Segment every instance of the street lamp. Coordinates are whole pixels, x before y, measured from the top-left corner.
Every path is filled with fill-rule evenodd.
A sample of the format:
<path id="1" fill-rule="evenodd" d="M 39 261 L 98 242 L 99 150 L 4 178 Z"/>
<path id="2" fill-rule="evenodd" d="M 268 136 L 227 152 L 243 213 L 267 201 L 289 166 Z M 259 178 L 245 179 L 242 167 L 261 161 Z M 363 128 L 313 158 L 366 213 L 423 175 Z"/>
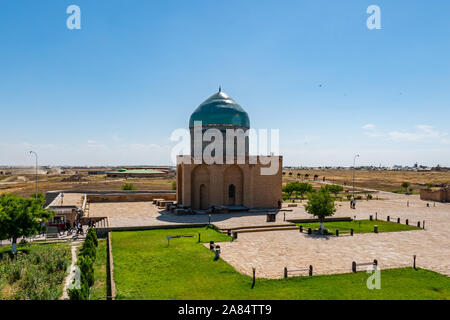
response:
<path id="1" fill-rule="evenodd" d="M 32 151 L 28 152 L 31 154 L 34 154 L 36 159 L 36 190 L 35 197 L 37 201 L 38 195 L 38 156 L 36 152 Z"/>
<path id="2" fill-rule="evenodd" d="M 355 183 L 355 166 L 356 158 L 361 156 L 358 154 L 354 156 L 353 161 L 353 187 L 352 196 L 354 200 Z"/>

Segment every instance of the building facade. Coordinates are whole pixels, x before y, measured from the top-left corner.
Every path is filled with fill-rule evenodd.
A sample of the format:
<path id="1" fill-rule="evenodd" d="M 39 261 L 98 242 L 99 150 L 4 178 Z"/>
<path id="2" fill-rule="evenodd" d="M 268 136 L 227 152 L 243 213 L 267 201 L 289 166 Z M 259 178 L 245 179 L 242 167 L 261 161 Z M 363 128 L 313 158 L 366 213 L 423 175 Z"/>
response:
<path id="1" fill-rule="evenodd" d="M 282 202 L 282 156 L 250 156 L 249 151 L 249 143 L 248 132 L 250 125 L 248 114 L 234 101 L 220 90 L 200 105 L 191 116 L 189 124 L 191 136 L 191 155 L 182 155 L 177 158 L 177 203 L 195 210 L 207 210 L 212 207 L 223 206 L 233 208 L 277 208 Z M 208 129 L 216 130 L 216 133 L 222 136 L 222 154 L 219 160 L 212 163 L 198 156 L 198 150 L 203 155 L 213 140 L 202 139 Z M 246 136 L 241 139 L 227 134 L 227 128 L 236 131 L 247 132 Z M 270 173 L 264 172 L 264 168 L 274 167 L 274 163 L 277 169 Z M 201 132 L 195 132 L 196 125 L 201 121 Z M 226 157 L 227 149 L 231 150 L 229 159 Z M 213 150 L 211 154 L 216 155 L 217 150 Z"/>

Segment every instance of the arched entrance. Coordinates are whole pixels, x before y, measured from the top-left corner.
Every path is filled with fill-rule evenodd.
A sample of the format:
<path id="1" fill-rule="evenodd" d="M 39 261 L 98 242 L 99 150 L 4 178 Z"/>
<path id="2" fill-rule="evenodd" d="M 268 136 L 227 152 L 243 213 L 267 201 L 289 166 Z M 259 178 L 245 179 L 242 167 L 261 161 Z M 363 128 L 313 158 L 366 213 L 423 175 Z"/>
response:
<path id="1" fill-rule="evenodd" d="M 209 195 L 208 190 L 205 185 L 206 184 L 202 184 L 200 187 L 200 191 L 199 193 L 200 197 L 199 201 L 201 210 L 205 210 L 209 208 Z"/>
<path id="2" fill-rule="evenodd" d="M 243 173 L 240 167 L 236 165 L 228 166 L 224 172 L 224 185 L 223 189 L 224 191 L 223 195 L 224 205 L 233 206 L 239 206 L 243 205 L 244 200 L 243 191 Z"/>
<path id="3" fill-rule="evenodd" d="M 204 165 L 198 165 L 193 169 L 191 176 L 191 205 L 193 209 L 200 209 L 204 210 L 209 208 L 210 206 L 209 192 L 210 186 L 210 178 L 208 168 Z"/>
<path id="4" fill-rule="evenodd" d="M 228 190 L 228 194 L 229 204 L 232 205 L 236 205 L 236 189 L 234 185 L 232 184 L 230 184 Z"/>

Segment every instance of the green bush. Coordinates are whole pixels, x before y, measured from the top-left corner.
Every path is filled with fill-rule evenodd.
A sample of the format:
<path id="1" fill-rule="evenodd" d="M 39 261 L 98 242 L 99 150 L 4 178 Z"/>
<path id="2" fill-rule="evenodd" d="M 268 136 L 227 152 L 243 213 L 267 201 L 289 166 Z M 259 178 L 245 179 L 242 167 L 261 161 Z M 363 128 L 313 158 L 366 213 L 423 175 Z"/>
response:
<path id="1" fill-rule="evenodd" d="M 0 258 L 0 299 L 35 300 L 53 300 L 58 299 L 61 294 L 61 286 L 65 277 L 70 255 L 69 251 L 65 247 L 34 245 L 24 250 L 19 250 L 16 256 L 12 257 L 5 255 Z M 5 293 L 1 293 L 1 288 L 8 284 L 13 289 Z"/>
<path id="2" fill-rule="evenodd" d="M 87 234 L 86 239 L 87 241 L 87 239 L 91 239 L 95 246 L 96 247 L 98 247 L 98 240 L 97 235 L 94 229 L 95 228 L 90 227 Z"/>
<path id="3" fill-rule="evenodd" d="M 122 185 L 122 190 L 126 190 L 124 191 L 128 190 L 130 191 L 132 190 L 136 190 L 136 189 L 132 183 L 126 183 Z"/>
<path id="4" fill-rule="evenodd" d="M 82 285 L 87 284 L 89 288 L 90 287 L 94 284 L 94 273 L 93 264 L 94 260 L 90 257 L 84 256 L 80 256 L 78 261 L 77 264 L 79 266 L 81 275 L 81 281 Z"/>

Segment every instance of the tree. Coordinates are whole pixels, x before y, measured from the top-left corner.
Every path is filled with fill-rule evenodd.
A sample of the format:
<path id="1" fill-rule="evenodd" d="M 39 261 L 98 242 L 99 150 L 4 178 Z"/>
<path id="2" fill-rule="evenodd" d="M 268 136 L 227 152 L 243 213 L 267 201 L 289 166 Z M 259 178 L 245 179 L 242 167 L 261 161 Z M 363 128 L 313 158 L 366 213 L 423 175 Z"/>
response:
<path id="1" fill-rule="evenodd" d="M 126 183 L 122 185 L 122 190 L 126 191 L 135 190 L 136 190 L 136 189 L 132 183 Z"/>
<path id="2" fill-rule="evenodd" d="M 325 185 L 323 188 L 327 190 L 328 192 L 333 193 L 336 198 L 338 193 L 343 191 L 345 189 L 342 186 L 338 185 Z"/>
<path id="3" fill-rule="evenodd" d="M 301 198 L 303 198 L 304 194 L 313 192 L 313 190 L 314 190 L 312 185 L 308 183 L 298 183 L 296 186 L 295 191 L 300 194 Z"/>
<path id="4" fill-rule="evenodd" d="M 404 188 L 405 188 L 406 193 L 408 193 L 408 188 L 410 187 L 410 183 L 408 182 L 402 182 L 401 186 Z"/>
<path id="5" fill-rule="evenodd" d="M 12 252 L 15 254 L 17 250 L 16 246 L 18 237 L 28 237 L 36 234 L 41 229 L 41 224 L 47 221 L 52 216 L 52 212 L 45 210 L 43 207 L 45 201 L 42 195 L 37 198 L 23 198 L 19 196 L 11 194 L 2 194 L 0 197 L 0 239 L 12 239 Z"/>
<path id="6" fill-rule="evenodd" d="M 283 185 L 282 191 L 286 193 L 287 194 L 287 198 L 290 198 L 292 194 L 295 190 L 294 191 L 295 187 L 294 189 L 294 183 L 289 183 L 284 186 Z"/>
<path id="7" fill-rule="evenodd" d="M 306 212 L 315 216 L 319 219 L 320 223 L 320 233 L 323 234 L 324 230 L 324 221 L 326 217 L 334 215 L 336 209 L 334 204 L 334 200 L 330 194 L 326 189 L 322 188 L 317 192 L 311 193 L 308 197 L 308 202 L 305 206 Z"/>

